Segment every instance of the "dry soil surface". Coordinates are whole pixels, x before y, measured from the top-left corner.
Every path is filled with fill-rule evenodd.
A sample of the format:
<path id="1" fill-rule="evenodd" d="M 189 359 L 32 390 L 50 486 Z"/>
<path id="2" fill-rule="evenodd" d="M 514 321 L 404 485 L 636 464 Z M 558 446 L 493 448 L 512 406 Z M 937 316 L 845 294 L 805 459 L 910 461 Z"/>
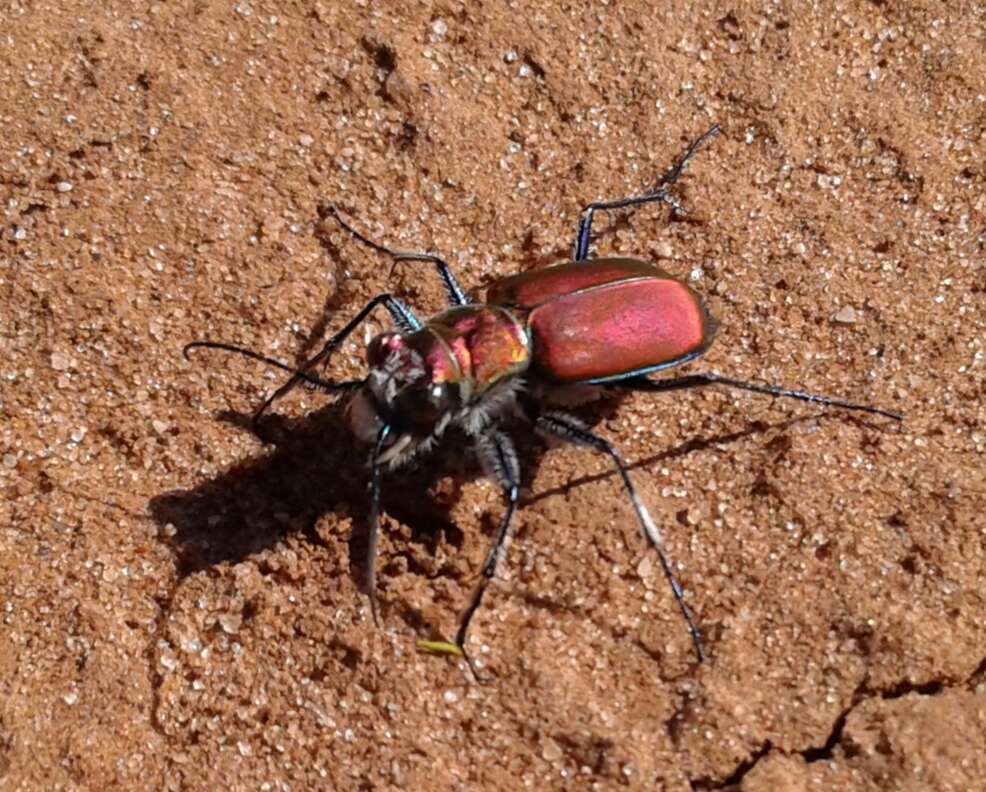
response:
<path id="1" fill-rule="evenodd" d="M 966 790 L 986 788 L 984 380 L 986 328 L 986 17 L 976 2 L 461 3 L 9 0 L 0 9 L 0 329 L 0 619 L 0 789 L 521 789 Z M 694 160 L 674 191 L 687 215 L 653 207 L 598 221 L 594 252 L 642 256 L 692 283 L 721 324 L 715 345 L 691 371 L 713 370 L 903 411 L 904 423 L 721 389 L 633 396 L 582 413 L 620 448 L 664 537 L 710 653 L 700 666 L 661 572 L 606 459 L 573 447 L 548 447 L 517 425 L 525 488 L 515 539 L 469 642 L 481 679 L 455 658 L 417 653 L 416 638 L 450 638 L 503 511 L 498 487 L 482 479 L 468 446 L 454 437 L 412 470 L 385 476 L 379 580 L 382 626 L 374 628 L 364 587 L 368 450 L 349 438 L 342 403 L 302 389 L 283 400 L 253 434 L 248 415 L 285 376 L 243 357 L 181 350 L 192 339 L 228 340 L 298 365 L 376 293 L 390 289 L 427 315 L 440 310 L 443 292 L 429 269 L 392 263 L 349 239 L 325 212 L 333 203 L 375 240 L 443 252 L 474 296 L 496 278 L 566 259 L 582 205 L 651 187 L 691 140 L 717 121 L 724 132 Z M 387 325 L 379 310 L 319 373 L 335 380 L 362 376 L 365 339 Z"/>

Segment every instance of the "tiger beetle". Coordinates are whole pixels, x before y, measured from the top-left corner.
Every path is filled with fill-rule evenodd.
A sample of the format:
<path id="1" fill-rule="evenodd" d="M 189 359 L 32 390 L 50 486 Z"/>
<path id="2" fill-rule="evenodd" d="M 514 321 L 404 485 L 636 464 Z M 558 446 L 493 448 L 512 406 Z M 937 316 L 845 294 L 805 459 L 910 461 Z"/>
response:
<path id="1" fill-rule="evenodd" d="M 502 558 L 518 504 L 521 476 L 517 453 L 505 427 L 509 419 L 524 418 L 542 434 L 593 449 L 609 457 L 622 482 L 642 533 L 655 551 L 688 630 L 700 663 L 705 657 L 700 634 L 663 547 L 659 529 L 638 496 L 627 467 L 614 445 L 559 408 L 577 392 L 601 389 L 611 392 L 662 392 L 718 385 L 902 420 L 899 413 L 804 392 L 704 373 L 652 380 L 652 373 L 694 360 L 709 348 L 717 325 L 691 286 L 647 261 L 620 257 L 590 258 L 591 229 L 595 213 L 664 202 L 676 214 L 684 211 L 667 189 L 677 181 L 690 159 L 720 130 L 715 125 L 693 142 L 650 192 L 638 196 L 588 204 L 582 212 L 571 261 L 497 280 L 488 287 L 485 303 L 472 302 L 444 260 L 432 253 L 395 250 L 373 241 L 354 229 L 331 206 L 325 213 L 358 242 L 398 262 L 427 262 L 434 266 L 447 294 L 448 308 L 424 322 L 405 303 L 387 292 L 374 297 L 313 357 L 297 369 L 247 349 L 220 342 L 196 341 L 183 349 L 210 348 L 244 355 L 293 374 L 254 412 L 254 426 L 271 404 L 300 383 L 327 393 L 351 395 L 346 414 L 354 434 L 370 448 L 370 504 L 366 583 L 373 619 L 379 625 L 375 580 L 382 469 L 399 469 L 435 447 L 449 427 L 459 427 L 472 442 L 483 469 L 501 487 L 506 506 L 477 583 L 463 612 L 454 645 L 464 651 L 468 630 Z M 384 305 L 396 328 L 373 337 L 367 348 L 368 373 L 363 380 L 328 382 L 310 372 L 328 359 L 377 306 Z"/>

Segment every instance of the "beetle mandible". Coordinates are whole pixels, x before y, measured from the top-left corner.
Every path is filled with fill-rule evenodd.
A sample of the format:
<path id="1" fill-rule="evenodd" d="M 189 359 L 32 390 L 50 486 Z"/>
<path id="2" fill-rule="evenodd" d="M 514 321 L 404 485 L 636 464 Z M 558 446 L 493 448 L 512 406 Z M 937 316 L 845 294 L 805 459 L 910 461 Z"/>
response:
<path id="1" fill-rule="evenodd" d="M 423 322 L 400 300 L 387 292 L 374 297 L 299 370 L 247 349 L 219 342 L 197 340 L 183 349 L 212 348 L 241 354 L 293 373 L 254 413 L 254 425 L 274 401 L 302 382 L 328 393 L 352 395 L 347 410 L 353 433 L 370 447 L 370 509 L 366 583 L 374 621 L 379 623 L 375 581 L 382 468 L 397 469 L 435 447 L 449 427 L 456 426 L 471 438 L 483 470 L 501 486 L 506 506 L 477 583 L 460 620 L 454 643 L 464 651 L 468 628 L 499 565 L 518 504 L 521 477 L 518 458 L 503 423 L 518 413 L 544 434 L 607 454 L 619 475 L 642 532 L 655 551 L 690 634 L 699 662 L 705 657 L 700 635 L 663 546 L 658 528 L 638 496 L 626 466 L 614 445 L 551 403 L 574 386 L 594 386 L 619 392 L 658 392 L 719 385 L 902 420 L 899 413 L 808 393 L 701 372 L 668 379 L 650 379 L 649 374 L 691 361 L 704 353 L 713 340 L 716 325 L 699 296 L 684 282 L 643 260 L 615 257 L 589 258 L 593 213 L 665 202 L 674 214 L 684 212 L 668 190 L 697 151 L 720 131 L 717 124 L 695 140 L 649 193 L 618 200 L 592 203 L 583 209 L 571 261 L 497 280 L 488 287 L 485 303 L 472 303 L 444 260 L 435 254 L 394 250 L 367 238 L 343 220 L 333 206 L 326 210 L 352 238 L 395 261 L 431 262 L 447 293 L 448 309 Z M 328 358 L 376 307 L 382 304 L 397 328 L 373 337 L 367 348 L 368 373 L 364 379 L 333 383 L 309 373 Z"/>

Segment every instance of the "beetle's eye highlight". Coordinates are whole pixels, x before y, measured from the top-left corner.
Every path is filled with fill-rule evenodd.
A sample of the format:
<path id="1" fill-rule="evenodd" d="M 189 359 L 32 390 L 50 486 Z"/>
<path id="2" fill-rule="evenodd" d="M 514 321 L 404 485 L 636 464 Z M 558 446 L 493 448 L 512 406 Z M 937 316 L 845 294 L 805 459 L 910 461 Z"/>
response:
<path id="1" fill-rule="evenodd" d="M 423 386 L 409 388 L 398 396 L 395 413 L 405 419 L 412 424 L 429 428 L 436 423 L 443 413 L 448 410 L 452 402 L 452 387 L 447 383 L 430 383 Z"/>

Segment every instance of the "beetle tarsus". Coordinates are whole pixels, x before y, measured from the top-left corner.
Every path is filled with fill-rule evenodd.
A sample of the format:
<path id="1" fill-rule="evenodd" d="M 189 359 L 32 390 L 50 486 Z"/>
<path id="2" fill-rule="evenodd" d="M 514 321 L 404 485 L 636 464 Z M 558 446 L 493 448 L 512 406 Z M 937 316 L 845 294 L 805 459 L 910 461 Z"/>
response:
<path id="1" fill-rule="evenodd" d="M 591 229 L 594 213 L 600 210 L 614 210 L 635 207 L 646 204 L 658 202 L 668 204 L 673 214 L 685 214 L 686 210 L 669 193 L 666 188 L 678 180 L 687 164 L 709 140 L 719 133 L 720 129 L 719 125 L 714 125 L 693 142 L 679 159 L 661 178 L 651 191 L 642 195 L 622 199 L 590 203 L 584 207 L 577 231 L 573 260 L 582 261 L 588 258 L 591 239 Z"/>
<path id="2" fill-rule="evenodd" d="M 721 131 L 721 127 L 717 124 L 715 124 L 693 142 L 679 159 L 677 163 L 661 178 L 655 187 L 655 192 L 660 189 L 677 181 L 687 164 L 698 152 L 704 145 Z"/>

